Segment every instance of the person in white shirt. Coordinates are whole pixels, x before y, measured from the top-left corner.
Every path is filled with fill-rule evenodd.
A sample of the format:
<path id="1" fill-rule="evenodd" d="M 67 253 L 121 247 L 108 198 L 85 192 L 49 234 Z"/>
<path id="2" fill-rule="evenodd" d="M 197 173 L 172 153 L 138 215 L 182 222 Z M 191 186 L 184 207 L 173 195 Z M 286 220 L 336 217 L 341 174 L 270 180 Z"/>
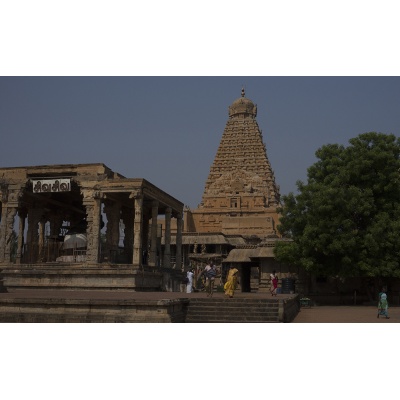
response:
<path id="1" fill-rule="evenodd" d="M 186 293 L 192 293 L 193 289 L 193 285 L 194 269 L 187 271 L 187 278 L 188 280 L 186 286 Z"/>

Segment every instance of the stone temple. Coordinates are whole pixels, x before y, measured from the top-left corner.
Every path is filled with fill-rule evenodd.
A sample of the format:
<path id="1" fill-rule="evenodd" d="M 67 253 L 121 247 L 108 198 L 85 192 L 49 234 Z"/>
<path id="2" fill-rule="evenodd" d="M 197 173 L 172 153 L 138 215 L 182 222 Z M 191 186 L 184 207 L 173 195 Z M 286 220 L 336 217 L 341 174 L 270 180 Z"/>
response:
<path id="1" fill-rule="evenodd" d="M 232 262 L 240 270 L 242 291 L 265 291 L 269 286 L 269 274 L 275 269 L 281 269 L 274 260 L 273 249 L 277 240 L 284 240 L 278 237 L 276 227 L 279 221 L 278 208 L 280 204 L 279 186 L 276 184 L 274 174 L 267 156 L 267 152 L 262 133 L 256 119 L 258 106 L 245 96 L 245 92 L 242 88 L 241 96 L 228 107 L 228 118 L 224 131 L 206 182 L 202 200 L 197 209 L 191 210 L 186 207 L 184 211 L 184 224 L 182 240 L 183 246 L 183 265 L 201 266 L 210 260 L 221 267 L 223 277 L 226 270 Z"/>
<path id="2" fill-rule="evenodd" d="M 273 249 L 278 238 L 276 228 L 279 218 L 278 210 L 280 195 L 268 157 L 261 130 L 256 120 L 257 107 L 242 91 L 241 96 L 231 104 L 228 110 L 228 119 L 207 180 L 201 202 L 197 209 L 191 210 L 176 199 L 144 179 L 123 177 L 103 164 L 54 165 L 7 168 L 0 168 L 0 262 L 3 285 L 8 289 L 41 288 L 133 290 L 160 291 L 178 291 L 183 272 L 194 267 L 199 273 L 210 260 L 220 268 L 223 280 L 226 269 L 233 263 L 239 269 L 241 290 L 245 292 L 266 291 L 269 286 L 269 275 L 272 270 L 283 271 L 274 260 Z"/>
<path id="3" fill-rule="evenodd" d="M 243 89 L 242 96 L 233 102 L 229 109 L 229 118 L 226 124 L 219 147 L 206 182 L 202 201 L 199 207 L 188 214 L 187 222 L 197 233 L 220 232 L 226 235 L 238 235 L 263 237 L 276 234 L 276 225 L 278 221 L 279 189 L 275 182 L 275 178 L 268 159 L 261 131 L 256 120 L 257 106 L 246 97 Z"/>
<path id="4" fill-rule="evenodd" d="M 174 232 L 174 266 L 180 271 L 180 249 L 183 204 L 179 201 L 144 179 L 138 178 L 126 178 L 102 164 L 78 164 L 74 165 L 51 165 L 10 168 L 0 168 L 0 250 L 1 284 L 7 289 L 40 288 L 132 290 L 172 290 L 179 287 L 180 275 L 173 277 L 173 271 L 166 272 L 160 267 L 170 268 L 171 220 L 176 219 L 175 225 L 179 228 Z M 163 218 L 163 229 L 164 247 L 161 251 L 161 233 L 157 221 L 159 216 Z"/>

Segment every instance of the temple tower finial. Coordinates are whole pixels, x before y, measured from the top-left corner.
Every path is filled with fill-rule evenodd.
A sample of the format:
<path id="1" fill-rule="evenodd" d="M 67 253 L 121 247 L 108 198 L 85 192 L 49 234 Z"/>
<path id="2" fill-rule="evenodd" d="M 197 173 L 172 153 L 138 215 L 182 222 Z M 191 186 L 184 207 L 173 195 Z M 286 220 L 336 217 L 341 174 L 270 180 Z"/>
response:
<path id="1" fill-rule="evenodd" d="M 244 86 L 242 86 L 241 95 L 243 97 L 245 97 L 245 91 Z"/>

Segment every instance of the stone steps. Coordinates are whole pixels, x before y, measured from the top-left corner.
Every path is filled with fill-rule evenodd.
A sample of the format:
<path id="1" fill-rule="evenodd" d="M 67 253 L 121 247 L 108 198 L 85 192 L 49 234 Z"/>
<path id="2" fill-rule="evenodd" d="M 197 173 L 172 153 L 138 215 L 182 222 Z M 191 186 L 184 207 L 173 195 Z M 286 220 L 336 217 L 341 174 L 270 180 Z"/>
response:
<path id="1" fill-rule="evenodd" d="M 214 299 L 210 298 L 200 299 L 190 299 L 187 309 L 185 323 L 225 323 L 229 322 L 236 323 L 256 323 L 279 322 L 279 302 L 274 299 Z"/>

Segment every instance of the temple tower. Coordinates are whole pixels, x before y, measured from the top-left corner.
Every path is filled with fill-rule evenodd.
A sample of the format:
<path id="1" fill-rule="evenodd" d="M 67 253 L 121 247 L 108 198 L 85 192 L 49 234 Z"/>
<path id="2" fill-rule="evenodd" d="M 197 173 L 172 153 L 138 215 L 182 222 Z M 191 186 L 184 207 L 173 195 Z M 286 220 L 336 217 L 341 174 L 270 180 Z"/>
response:
<path id="1" fill-rule="evenodd" d="M 276 184 L 273 172 L 267 156 L 266 147 L 263 141 L 262 133 L 256 120 L 257 107 L 252 101 L 245 97 L 245 92 L 242 88 L 241 97 L 235 100 L 229 108 L 229 118 L 226 124 L 219 147 L 206 182 L 201 204 L 197 209 L 192 211 L 193 224 L 196 232 L 204 233 L 209 232 L 221 232 L 225 234 L 237 234 L 264 237 L 276 233 L 275 228 L 278 221 L 277 209 L 280 199 L 279 188 Z"/>

